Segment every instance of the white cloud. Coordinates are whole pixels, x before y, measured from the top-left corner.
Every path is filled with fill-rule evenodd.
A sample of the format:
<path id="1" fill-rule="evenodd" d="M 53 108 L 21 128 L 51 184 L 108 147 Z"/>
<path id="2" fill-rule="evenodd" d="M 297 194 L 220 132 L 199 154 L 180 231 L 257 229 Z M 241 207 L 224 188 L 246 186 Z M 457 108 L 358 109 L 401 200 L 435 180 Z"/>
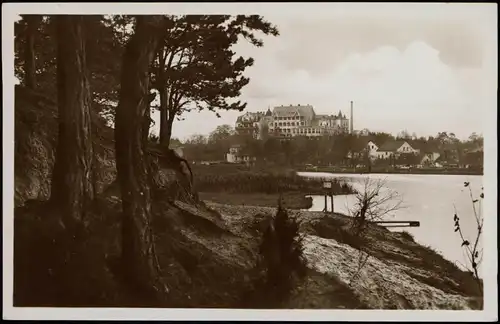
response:
<path id="1" fill-rule="evenodd" d="M 245 73 L 252 81 L 242 92 L 241 99 L 248 102 L 247 111 L 261 111 L 277 105 L 298 104 L 312 104 L 318 113 L 335 113 L 341 110 L 348 115 L 350 100 L 355 102 L 355 127 L 396 133 L 403 129 L 423 135 L 431 135 L 441 131 L 451 131 L 464 138 L 473 131 L 481 132 L 483 92 L 484 84 L 482 67 L 474 57 L 481 56 L 474 48 L 473 30 L 464 25 L 451 24 L 457 29 L 448 28 L 444 22 L 434 21 L 434 25 L 419 24 L 413 20 L 407 27 L 399 20 L 400 28 L 395 28 L 396 23 L 338 21 L 277 18 L 268 17 L 270 21 L 277 22 L 281 32 L 279 37 L 264 37 L 265 46 L 261 48 L 255 48 L 243 41 L 234 50 L 239 55 L 255 57 L 255 64 Z M 221 123 L 233 124 L 239 112 L 222 112 L 220 120 L 211 112 L 185 114 L 186 120 L 175 124 L 173 134 L 181 138 L 197 133 L 208 133 Z M 460 48 L 468 55 L 454 54 Z M 462 43 L 457 41 L 458 35 L 465 35 Z M 441 26 L 442 31 L 431 27 Z"/>

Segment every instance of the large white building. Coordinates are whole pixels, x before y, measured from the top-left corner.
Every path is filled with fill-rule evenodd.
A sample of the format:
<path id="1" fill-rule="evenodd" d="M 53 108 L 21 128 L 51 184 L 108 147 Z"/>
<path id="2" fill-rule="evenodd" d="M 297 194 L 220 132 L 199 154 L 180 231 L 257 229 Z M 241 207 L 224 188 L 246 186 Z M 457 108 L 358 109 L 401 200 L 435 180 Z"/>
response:
<path id="1" fill-rule="evenodd" d="M 254 113 L 248 112 L 237 118 L 235 129 L 240 134 L 251 134 L 256 138 L 262 138 L 262 133 L 264 128 L 271 135 L 284 137 L 303 136 L 312 137 L 330 134 L 347 133 L 351 131 L 349 128 L 349 119 L 339 111 L 338 115 L 319 115 L 315 113 L 314 108 L 310 105 L 294 105 L 274 107 L 272 112 L 269 108 L 266 113 L 262 112 L 258 112 Z"/>

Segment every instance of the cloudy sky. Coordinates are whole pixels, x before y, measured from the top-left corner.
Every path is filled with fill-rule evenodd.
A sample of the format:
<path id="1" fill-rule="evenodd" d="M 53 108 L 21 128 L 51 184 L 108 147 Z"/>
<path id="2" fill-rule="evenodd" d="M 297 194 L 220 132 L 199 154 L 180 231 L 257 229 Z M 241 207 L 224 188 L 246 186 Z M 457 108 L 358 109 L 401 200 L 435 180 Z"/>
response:
<path id="1" fill-rule="evenodd" d="M 497 8 L 495 4 L 474 4 L 346 3 L 236 3 L 220 4 L 202 3 L 134 4 L 108 5 L 103 3 L 84 6 L 68 3 L 50 7 L 17 3 L 24 13 L 41 13 L 41 8 L 52 8 L 48 13 L 100 13 L 115 14 L 122 10 L 126 13 L 206 14 L 210 13 L 261 14 L 279 28 L 281 35 L 277 37 L 264 37 L 264 48 L 255 48 L 243 41 L 234 48 L 238 55 L 255 58 L 255 64 L 245 72 L 252 80 L 245 88 L 240 99 L 248 103 L 246 111 L 262 111 L 277 105 L 300 104 L 312 104 L 318 114 L 333 114 L 340 110 L 349 115 L 349 101 L 354 101 L 354 127 L 358 130 L 365 129 L 397 133 L 405 129 L 420 136 L 434 135 L 440 131 L 453 132 L 463 139 L 473 132 L 482 133 L 484 125 L 495 119 L 497 79 Z M 221 124 L 233 124 L 240 112 L 221 112 L 222 118 L 218 118 L 211 112 L 193 112 L 185 115 L 185 120 L 174 123 L 173 136 L 184 139 L 194 134 L 207 134 Z M 157 120 L 152 132 L 158 132 L 158 113 L 153 116 Z"/>
<path id="2" fill-rule="evenodd" d="M 492 47 L 484 42 L 485 32 L 494 32 L 496 14 L 487 11 L 447 10 L 436 11 L 434 7 L 421 7 L 416 11 L 409 6 L 399 4 L 382 10 L 382 5 L 376 9 L 324 11 L 319 14 L 288 14 L 284 11 L 264 15 L 266 19 L 277 25 L 282 35 L 275 37 L 264 37 L 265 45 L 261 48 L 254 48 L 243 41 L 235 49 L 238 55 L 255 57 L 255 64 L 246 73 L 252 80 L 244 90 L 241 99 L 247 102 L 247 111 L 261 111 L 277 105 L 300 104 L 312 104 L 317 113 L 331 114 L 340 110 L 349 114 L 349 101 L 354 100 L 354 128 L 397 133 L 404 129 L 422 135 L 433 135 L 440 131 L 454 132 L 458 137 L 466 137 L 473 132 L 481 133 L 486 109 L 497 109 L 488 105 L 492 98 L 486 98 L 485 83 L 491 80 L 485 60 Z M 185 114 L 186 120 L 174 125 L 173 135 L 182 139 L 194 134 L 207 134 L 219 124 L 233 124 L 239 112 L 225 112 L 220 119 L 210 112 Z"/>

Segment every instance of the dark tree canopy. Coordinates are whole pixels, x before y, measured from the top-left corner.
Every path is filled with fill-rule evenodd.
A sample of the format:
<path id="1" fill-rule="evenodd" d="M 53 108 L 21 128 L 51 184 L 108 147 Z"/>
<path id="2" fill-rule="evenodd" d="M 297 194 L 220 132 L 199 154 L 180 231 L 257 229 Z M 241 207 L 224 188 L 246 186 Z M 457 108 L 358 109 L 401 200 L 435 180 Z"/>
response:
<path id="1" fill-rule="evenodd" d="M 232 47 L 242 38 L 247 40 L 256 46 L 263 46 L 263 41 L 255 36 L 255 32 L 261 32 L 266 35 L 278 35 L 277 29 L 260 16 L 198 15 L 188 15 L 184 16 L 168 16 L 168 24 L 163 46 L 158 53 L 153 71 L 153 83 L 155 88 L 159 93 L 161 118 L 160 131 L 160 141 L 167 143 L 171 136 L 173 121 L 187 111 L 208 109 L 215 112 L 219 110 L 237 110 L 242 111 L 247 104 L 237 100 L 244 86 L 249 83 L 249 79 L 243 75 L 245 69 L 253 64 L 254 60 L 250 58 L 236 57 Z"/>
<path id="2" fill-rule="evenodd" d="M 83 19 L 82 32 L 86 36 L 86 58 L 88 67 L 90 87 L 93 97 L 93 101 L 103 108 L 106 116 L 111 118 L 114 114 L 114 104 L 118 99 L 119 81 L 121 65 L 121 58 L 124 48 L 123 38 L 119 30 L 122 22 L 117 18 L 100 15 L 85 15 Z M 35 87 L 48 96 L 55 98 L 57 94 L 56 83 L 56 45 L 54 16 L 23 16 L 21 20 L 15 23 L 15 74 L 22 84 L 28 86 L 26 71 L 27 63 L 25 58 L 30 56 L 27 52 L 27 33 L 34 35 L 32 51 L 35 61 L 36 69 L 35 73 L 36 81 Z M 37 19 L 35 24 L 36 30 L 29 31 L 28 24 L 33 18 Z"/>

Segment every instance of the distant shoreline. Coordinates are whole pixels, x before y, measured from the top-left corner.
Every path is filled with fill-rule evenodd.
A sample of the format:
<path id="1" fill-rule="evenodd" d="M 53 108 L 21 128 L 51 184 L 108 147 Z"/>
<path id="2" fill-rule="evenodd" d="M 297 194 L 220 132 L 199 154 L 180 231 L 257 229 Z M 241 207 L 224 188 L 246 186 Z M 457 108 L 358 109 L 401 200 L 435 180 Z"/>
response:
<path id="1" fill-rule="evenodd" d="M 484 172 L 477 170 L 451 170 L 429 169 L 423 169 L 401 170 L 378 170 L 370 172 L 367 172 L 364 170 L 346 169 L 342 170 L 326 168 L 319 168 L 315 169 L 298 169 L 297 172 L 325 173 L 340 174 L 413 174 L 444 175 L 474 175 L 483 176 Z"/>

